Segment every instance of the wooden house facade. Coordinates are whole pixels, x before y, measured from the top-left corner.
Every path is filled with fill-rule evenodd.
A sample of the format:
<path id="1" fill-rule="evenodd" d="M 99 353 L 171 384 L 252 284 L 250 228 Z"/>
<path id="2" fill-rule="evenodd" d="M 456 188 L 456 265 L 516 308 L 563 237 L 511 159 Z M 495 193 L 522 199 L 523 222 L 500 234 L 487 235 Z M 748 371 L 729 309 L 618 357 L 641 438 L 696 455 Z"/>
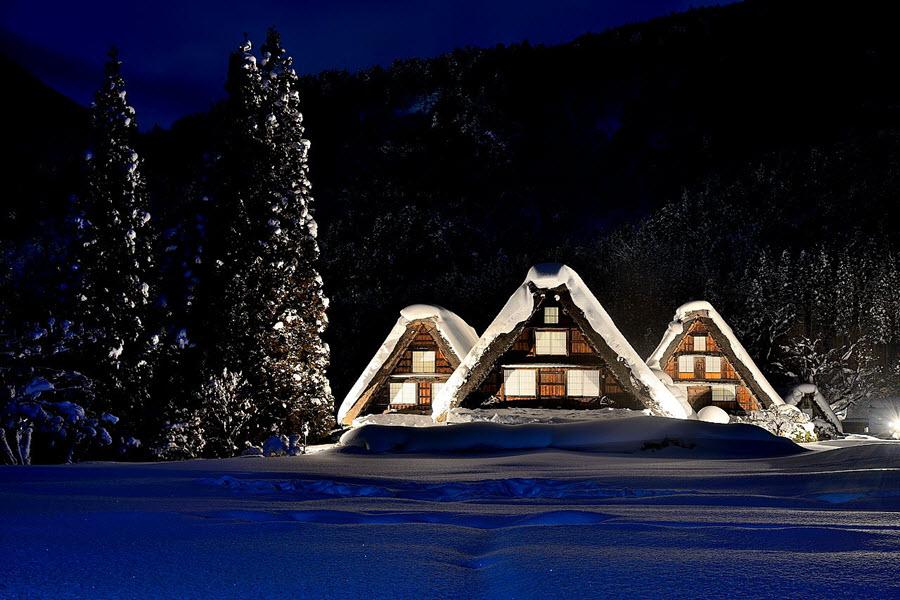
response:
<path id="1" fill-rule="evenodd" d="M 444 387 L 435 407 L 434 417 L 440 421 L 455 407 L 603 408 L 649 409 L 653 414 L 685 418 L 690 414 L 690 408 L 677 400 L 653 374 L 618 330 L 598 301 L 574 271 L 564 265 L 548 264 L 533 267 L 525 281 L 513 295 Z"/>
<path id="2" fill-rule="evenodd" d="M 558 294 L 544 295 L 539 299 L 533 315 L 522 325 L 509 348 L 499 355 L 478 388 L 468 395 L 462 406 L 475 407 L 488 403 L 496 407 L 592 408 L 610 407 L 636 409 L 646 408 L 641 401 L 622 387 L 615 372 L 609 368 L 609 363 L 615 359 L 595 346 L 568 312 L 572 304 L 568 293 L 564 291 Z"/>
<path id="3" fill-rule="evenodd" d="M 389 412 L 431 414 L 432 401 L 448 378 L 460 363 L 460 359 L 477 339 L 476 332 L 454 313 L 440 307 L 424 305 L 414 305 L 403 309 L 397 323 L 360 378 L 345 398 L 339 410 L 339 421 L 345 425 L 351 424 L 354 418 L 369 414 L 380 414 Z"/>
<path id="4" fill-rule="evenodd" d="M 753 362 L 730 328 L 712 306 L 705 302 L 694 302 L 679 308 L 661 343 L 647 361 L 650 367 L 664 373 L 672 383 L 667 382 L 686 398 L 695 412 L 707 406 L 717 406 L 730 414 L 743 415 L 783 402 Z"/>

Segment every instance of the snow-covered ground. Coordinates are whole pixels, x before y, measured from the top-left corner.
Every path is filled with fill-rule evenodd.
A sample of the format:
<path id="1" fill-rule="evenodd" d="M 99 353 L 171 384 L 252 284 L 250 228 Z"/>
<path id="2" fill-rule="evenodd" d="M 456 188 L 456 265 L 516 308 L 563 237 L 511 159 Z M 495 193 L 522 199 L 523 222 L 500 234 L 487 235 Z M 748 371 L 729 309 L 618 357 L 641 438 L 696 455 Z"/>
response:
<path id="1" fill-rule="evenodd" d="M 0 468 L 0 598 L 236 598 L 253 597 L 324 598 L 765 597 L 813 598 L 818 597 L 890 598 L 900 596 L 900 445 L 857 440 L 829 450 L 765 458 L 725 459 L 677 445 L 622 454 L 559 450 L 495 451 L 449 455 L 377 454 L 333 449 L 302 457 L 229 459 L 160 464 L 100 464 Z"/>

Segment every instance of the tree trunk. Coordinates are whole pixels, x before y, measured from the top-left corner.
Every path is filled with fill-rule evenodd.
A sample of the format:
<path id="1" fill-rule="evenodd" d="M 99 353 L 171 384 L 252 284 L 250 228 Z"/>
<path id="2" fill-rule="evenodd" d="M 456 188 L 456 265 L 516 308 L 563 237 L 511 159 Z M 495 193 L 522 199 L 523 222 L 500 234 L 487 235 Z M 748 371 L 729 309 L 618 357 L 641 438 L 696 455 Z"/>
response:
<path id="1" fill-rule="evenodd" d="M 20 464 L 25 465 L 31 465 L 31 459 L 30 454 L 31 446 L 32 426 L 27 426 L 17 431 L 17 445 L 18 447 Z"/>
<path id="2" fill-rule="evenodd" d="M 5 464 L 14 465 L 18 464 L 16 457 L 11 448 L 8 441 L 6 429 L 0 429 L 0 453 Z"/>

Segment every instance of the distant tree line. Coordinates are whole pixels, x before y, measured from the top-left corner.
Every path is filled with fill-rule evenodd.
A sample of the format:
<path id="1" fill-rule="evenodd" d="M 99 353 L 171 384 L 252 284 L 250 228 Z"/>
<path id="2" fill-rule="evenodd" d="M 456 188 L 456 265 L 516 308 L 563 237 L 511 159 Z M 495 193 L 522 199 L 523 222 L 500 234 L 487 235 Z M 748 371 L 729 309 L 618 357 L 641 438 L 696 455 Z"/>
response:
<path id="1" fill-rule="evenodd" d="M 0 372 L 4 393 L 0 450 L 5 463 L 29 463 L 33 447 L 39 460 L 73 460 L 79 453 L 93 456 L 182 458 L 200 456 L 229 456 L 272 435 L 302 434 L 305 439 L 322 439 L 333 427 L 333 399 L 326 374 L 330 351 L 321 338 L 327 324 L 327 301 L 318 271 L 319 252 L 307 163 L 309 143 L 304 137 L 297 75 L 276 31 L 270 29 L 258 60 L 248 40 L 231 56 L 222 132 L 196 181 L 192 220 L 164 231 L 153 220 L 143 161 L 136 148 L 136 115 L 129 103 L 117 53 L 111 52 L 104 79 L 91 108 L 91 146 L 85 156 L 84 183 L 72 205 L 70 246 L 57 266 L 55 302 L 47 302 L 49 317 L 39 322 L 14 321 L 15 305 L 3 303 L 3 361 Z"/>
<path id="2" fill-rule="evenodd" d="M 898 393 L 896 285 L 900 173 L 900 86 L 892 75 L 900 65 L 900 47 L 886 10 L 872 3 L 851 14 L 837 6 L 816 6 L 818 27 L 809 27 L 809 4 L 756 1 L 694 11 L 549 47 L 527 45 L 459 50 L 431 59 L 411 59 L 354 73 L 328 72 L 291 81 L 310 120 L 304 136 L 316 143 L 307 160 L 316 183 L 319 267 L 328 295 L 329 376 L 338 398 L 349 389 L 403 306 L 417 301 L 443 304 L 483 330 L 534 262 L 558 260 L 578 269 L 640 354 L 650 354 L 679 303 L 707 298 L 725 315 L 777 388 L 813 380 L 837 409 L 862 397 Z M 59 140 L 79 139 L 72 114 L 39 115 L 28 120 L 15 151 L 9 201 L 3 208 L 0 277 L 4 386 L 41 402 L 68 399 L 90 410 L 66 443 L 80 449 L 113 439 L 100 453 L 140 440 L 125 456 L 225 455 L 269 432 L 268 420 L 284 423 L 283 397 L 303 393 L 288 376 L 294 351 L 311 364 L 325 362 L 324 345 L 301 342 L 326 320 L 296 322 L 282 294 L 305 294 L 302 305 L 319 306 L 314 287 L 287 285 L 281 267 L 301 277 L 307 266 L 271 264 L 294 243 L 302 257 L 313 252 L 299 213 L 273 214 L 287 172 L 296 173 L 299 149 L 280 146 L 294 125 L 274 128 L 259 115 L 295 122 L 274 94 L 266 56 L 242 48 L 232 58 L 226 101 L 163 130 L 127 134 L 127 145 L 139 154 L 134 200 L 150 221 L 130 217 L 135 253 L 150 253 L 103 288 L 113 269 L 82 281 L 71 265 L 98 263 L 80 243 L 108 237 L 102 217 L 96 230 L 75 228 L 90 193 L 98 145 L 73 179 Z M 114 329 L 101 318 L 122 292 L 134 303 Z M 28 404 L 8 420 L 11 433 L 42 416 Z M 76 192 L 69 220 L 61 220 L 49 199 L 65 200 L 61 189 Z M 96 302 L 78 307 L 75 291 L 89 285 L 99 290 Z M 131 246 L 114 235 L 108 253 L 122 256 Z M 145 357 L 148 363 L 125 373 L 114 366 Z M 278 322 L 298 345 L 280 343 Z M 52 137 L 52 152 L 32 149 Z M 82 339 L 107 340 L 88 351 Z M 47 424 L 62 414 L 45 407 Z M 304 380 L 315 389 L 325 381 L 315 377 Z"/>

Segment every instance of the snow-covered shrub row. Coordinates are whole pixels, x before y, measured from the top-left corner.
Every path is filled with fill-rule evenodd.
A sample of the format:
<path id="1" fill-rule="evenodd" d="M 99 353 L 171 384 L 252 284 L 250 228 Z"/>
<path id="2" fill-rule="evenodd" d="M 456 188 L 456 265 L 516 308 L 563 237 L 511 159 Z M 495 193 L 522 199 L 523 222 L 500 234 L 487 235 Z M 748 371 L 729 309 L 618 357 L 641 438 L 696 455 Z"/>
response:
<path id="1" fill-rule="evenodd" d="M 731 421 L 735 423 L 748 423 L 762 428 L 775 435 L 785 437 L 797 442 L 808 442 L 817 441 L 814 424 L 807 415 L 795 406 L 785 404 L 777 405 L 765 410 L 754 411 L 745 416 L 732 416 Z"/>

